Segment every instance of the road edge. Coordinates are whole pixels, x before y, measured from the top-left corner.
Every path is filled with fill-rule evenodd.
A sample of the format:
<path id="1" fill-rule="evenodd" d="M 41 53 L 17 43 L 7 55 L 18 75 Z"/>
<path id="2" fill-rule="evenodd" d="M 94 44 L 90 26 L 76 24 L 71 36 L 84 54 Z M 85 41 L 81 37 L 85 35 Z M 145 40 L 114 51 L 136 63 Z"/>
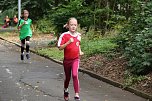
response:
<path id="1" fill-rule="evenodd" d="M 130 92 L 138 96 L 142 97 L 146 99 L 148 99 L 148 101 L 152 101 L 152 95 L 149 95 L 143 92 L 132 87 L 125 87 L 124 89 L 124 85 L 115 81 L 112 80 L 108 78 L 104 77 L 100 75 L 98 75 L 95 73 L 89 70 L 83 69 L 84 68 L 79 68 L 79 71 L 83 73 L 85 73 L 96 79 L 97 79 L 112 85 L 116 87 L 118 87 L 122 89 Z M 47 56 L 40 54 L 33 49 L 30 49 L 31 52 L 38 55 L 50 60 L 57 63 L 61 65 L 63 64 L 62 61 L 60 61 L 56 59 L 51 58 Z M 0 37 L 0 39 L 6 41 L 19 47 L 20 47 L 20 44 L 16 43 L 17 42 L 10 41 L 2 37 Z"/>

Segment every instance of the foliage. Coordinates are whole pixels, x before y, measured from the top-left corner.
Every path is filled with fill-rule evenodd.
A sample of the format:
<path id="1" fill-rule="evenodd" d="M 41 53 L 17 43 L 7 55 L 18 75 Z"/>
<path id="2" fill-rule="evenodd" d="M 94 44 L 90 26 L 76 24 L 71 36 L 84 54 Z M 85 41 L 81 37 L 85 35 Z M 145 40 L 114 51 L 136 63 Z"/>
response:
<path id="1" fill-rule="evenodd" d="M 111 39 L 98 38 L 93 40 L 89 40 L 86 38 L 82 38 L 81 47 L 85 54 L 88 56 L 95 54 L 107 53 L 110 52 L 117 47 L 117 45 L 111 41 L 113 40 Z"/>
<path id="2" fill-rule="evenodd" d="M 46 19 L 41 19 L 37 21 L 36 24 L 36 26 L 37 24 L 36 29 L 42 33 L 54 33 L 54 28 L 50 20 Z"/>
<path id="3" fill-rule="evenodd" d="M 49 42 L 48 46 L 52 47 L 56 47 L 57 45 L 57 40 L 51 40 L 53 41 Z"/>
<path id="4" fill-rule="evenodd" d="M 67 23 L 67 22 L 70 17 L 74 17 L 78 19 L 78 21 L 82 27 L 90 25 L 91 21 L 91 13 L 90 9 L 85 7 L 82 5 L 83 1 L 84 0 L 71 0 L 68 5 L 61 5 L 53 11 L 53 14 L 49 17 L 51 17 L 54 24 L 55 25 L 58 32 L 64 32 L 65 29 L 63 29 L 63 25 Z"/>
<path id="5" fill-rule="evenodd" d="M 88 32 L 86 33 L 86 37 L 88 40 L 92 40 L 93 39 L 94 40 L 100 38 L 101 35 L 96 32 L 98 31 L 95 31 L 95 29 L 91 27 L 90 27 Z"/>
<path id="6" fill-rule="evenodd" d="M 131 86 L 137 83 L 147 79 L 145 76 L 141 76 L 130 74 L 127 70 L 125 73 L 125 78 L 124 87 Z"/>
<path id="7" fill-rule="evenodd" d="M 43 3 L 42 0 L 31 0 L 33 1 L 29 0 L 22 0 L 22 9 L 27 9 L 30 13 L 30 18 L 34 20 L 34 21 L 39 19 L 42 18 L 43 18 L 43 16 L 47 14 L 47 10 L 51 8 L 52 8 L 52 4 L 51 6 L 52 0 L 43 0 Z"/>
<path id="8" fill-rule="evenodd" d="M 31 17 L 35 23 L 38 19 L 40 19 L 44 17 L 48 18 L 53 21 L 53 25 L 55 25 L 58 32 L 59 33 L 64 31 L 63 26 L 67 21 L 69 17 L 76 17 L 78 20 L 81 26 L 87 28 L 87 32 L 91 25 L 95 27 L 93 28 L 102 32 L 97 34 L 101 34 L 101 33 L 105 34 L 105 32 L 113 27 L 118 23 L 125 21 L 123 20 L 128 18 L 135 12 L 132 12 L 133 7 L 134 8 L 133 4 L 134 6 L 136 0 L 110 0 L 106 1 L 98 0 L 90 1 L 92 0 L 43 0 L 43 2 L 40 0 L 22 0 L 22 10 L 25 9 L 29 10 L 30 12 L 30 19 Z M 0 3 L 0 10 L 2 10 L 2 12 L 12 9 L 17 13 L 17 6 L 16 6 L 18 2 L 17 0 L 14 1 L 10 0 L 1 0 Z"/>
<path id="9" fill-rule="evenodd" d="M 152 68 L 152 19 L 151 15 L 152 7 L 152 1 L 148 1 L 150 2 L 139 2 L 138 8 L 135 9 L 135 13 L 134 17 L 132 17 L 128 25 L 126 26 L 125 26 L 118 39 L 118 43 L 122 49 L 124 49 L 125 54 L 127 57 L 129 61 L 128 67 L 129 66 L 132 73 L 137 74 L 145 74 L 151 71 L 152 70 L 151 66 Z"/>
<path id="10" fill-rule="evenodd" d="M 52 8 L 53 6 L 54 1 L 52 0 L 43 0 L 43 3 L 42 0 L 31 0 L 33 1 L 29 0 L 21 0 L 21 6 L 22 10 L 25 9 L 27 9 L 30 13 L 30 18 L 34 20 L 34 21 L 38 19 L 43 17 L 43 16 L 47 14 L 48 9 Z M 9 0 L 1 0 L 0 3 L 0 10 L 2 10 L 2 12 L 12 9 L 17 13 L 18 8 L 17 3 L 18 5 L 18 0 L 13 0 L 15 1 Z"/>
<path id="11" fill-rule="evenodd" d="M 1 13 L 0 16 L 0 21 L 3 25 L 4 21 L 4 19 L 7 15 L 9 18 L 13 18 L 14 15 L 16 15 L 16 11 L 14 9 L 10 9 L 8 10 L 7 10 Z"/>
<path id="12" fill-rule="evenodd" d="M 19 6 L 15 6 L 13 5 L 17 5 L 18 1 L 16 0 L 11 1 L 13 0 L 1 0 L 0 3 L 0 10 L 2 10 L 2 12 L 12 9 L 17 10 L 17 7 Z"/>

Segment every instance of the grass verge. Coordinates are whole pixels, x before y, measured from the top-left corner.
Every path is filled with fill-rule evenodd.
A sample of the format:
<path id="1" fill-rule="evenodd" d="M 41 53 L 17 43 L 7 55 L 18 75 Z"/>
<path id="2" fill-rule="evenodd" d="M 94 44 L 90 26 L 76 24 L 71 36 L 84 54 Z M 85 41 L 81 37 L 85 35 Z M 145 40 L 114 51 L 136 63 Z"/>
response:
<path id="1" fill-rule="evenodd" d="M 82 39 L 81 46 L 83 52 L 84 50 L 84 53 L 88 56 L 95 54 L 107 53 L 111 52 L 111 50 L 115 49 L 117 47 L 116 43 L 112 42 L 112 39 L 106 38 L 100 38 L 98 39 L 90 40 L 86 39 Z"/>
<path id="2" fill-rule="evenodd" d="M 51 48 L 45 48 L 36 50 L 38 53 L 52 58 L 55 59 L 59 60 L 63 60 L 63 51 L 60 51 L 57 47 L 53 47 Z"/>
<path id="3" fill-rule="evenodd" d="M 85 56 L 89 56 L 95 54 L 107 53 L 111 52 L 111 50 L 115 49 L 116 45 L 117 46 L 116 44 L 111 41 L 113 40 L 106 38 L 108 39 L 102 39 L 92 40 L 82 39 L 81 46 L 82 50 L 85 54 Z M 62 60 L 63 60 L 63 51 L 59 51 L 57 47 L 48 48 L 50 47 L 46 48 L 39 49 L 36 51 L 40 54 L 48 56 L 55 59 Z M 50 46 L 50 43 L 53 43 L 57 41 L 53 41 L 49 43 Z"/>

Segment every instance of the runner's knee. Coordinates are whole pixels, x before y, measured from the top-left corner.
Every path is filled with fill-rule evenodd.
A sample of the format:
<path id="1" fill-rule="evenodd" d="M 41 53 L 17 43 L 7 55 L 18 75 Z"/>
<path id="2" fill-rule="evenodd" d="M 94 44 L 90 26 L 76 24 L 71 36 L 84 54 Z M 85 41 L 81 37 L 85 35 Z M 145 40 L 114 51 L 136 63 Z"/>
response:
<path id="1" fill-rule="evenodd" d="M 21 47 L 25 47 L 25 44 L 23 43 L 21 43 Z"/>
<path id="2" fill-rule="evenodd" d="M 30 44 L 30 42 L 28 41 L 26 41 L 26 46 L 29 46 Z"/>
<path id="3" fill-rule="evenodd" d="M 72 75 L 73 79 L 78 79 L 78 75 L 79 74 L 75 73 Z"/>

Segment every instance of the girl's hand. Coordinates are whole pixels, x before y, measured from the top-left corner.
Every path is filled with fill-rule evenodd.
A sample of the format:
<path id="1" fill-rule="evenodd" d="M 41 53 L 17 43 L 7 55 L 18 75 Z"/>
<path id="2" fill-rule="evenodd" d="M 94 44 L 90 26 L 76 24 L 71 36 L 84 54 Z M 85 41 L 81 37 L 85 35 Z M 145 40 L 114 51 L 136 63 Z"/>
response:
<path id="1" fill-rule="evenodd" d="M 64 44 L 60 46 L 59 47 L 60 50 L 64 49 L 66 46 L 75 41 L 74 40 L 73 38 L 70 38 L 69 41 L 68 41 Z"/>
<path id="2" fill-rule="evenodd" d="M 80 51 L 80 55 L 84 55 L 84 52 Z"/>
<path id="3" fill-rule="evenodd" d="M 75 42 L 74 41 L 74 40 L 75 39 L 71 38 L 69 39 L 69 43 Z"/>
<path id="4" fill-rule="evenodd" d="M 24 21 L 23 25 L 26 24 L 26 21 Z"/>

